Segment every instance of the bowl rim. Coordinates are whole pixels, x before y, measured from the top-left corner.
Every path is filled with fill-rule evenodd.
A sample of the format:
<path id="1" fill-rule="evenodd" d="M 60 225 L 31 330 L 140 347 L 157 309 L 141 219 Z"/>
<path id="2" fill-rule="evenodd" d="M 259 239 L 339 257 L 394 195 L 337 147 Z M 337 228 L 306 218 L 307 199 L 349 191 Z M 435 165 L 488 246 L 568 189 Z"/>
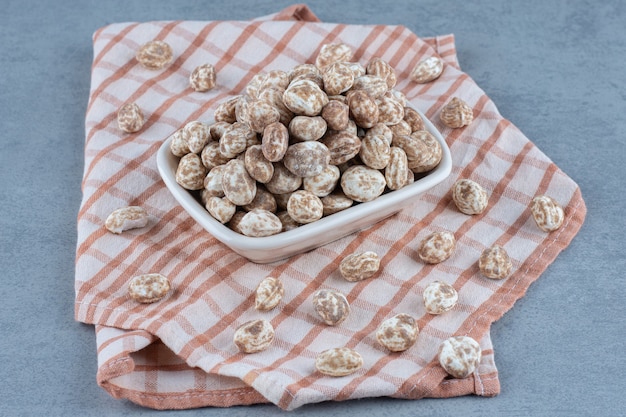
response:
<path id="1" fill-rule="evenodd" d="M 156 158 L 158 171 L 167 188 L 180 205 L 208 232 L 220 241 L 233 249 L 237 248 L 242 251 L 274 250 L 287 247 L 303 241 L 327 233 L 351 223 L 371 213 L 373 208 L 387 209 L 397 205 L 399 212 L 403 207 L 401 203 L 426 191 L 444 180 L 451 173 L 452 163 L 450 150 L 444 138 L 427 117 L 420 111 L 411 106 L 418 112 L 424 121 L 425 127 L 440 143 L 442 150 L 442 157 L 440 163 L 423 177 L 400 189 L 388 192 L 369 202 L 360 203 L 311 223 L 303 225 L 295 229 L 264 237 L 252 237 L 239 234 L 212 217 L 206 209 L 189 191 L 178 184 L 175 179 L 176 167 L 180 158 L 172 154 L 170 150 L 171 136 L 164 140 L 157 152 Z M 212 119 L 204 123 L 212 124 Z"/>

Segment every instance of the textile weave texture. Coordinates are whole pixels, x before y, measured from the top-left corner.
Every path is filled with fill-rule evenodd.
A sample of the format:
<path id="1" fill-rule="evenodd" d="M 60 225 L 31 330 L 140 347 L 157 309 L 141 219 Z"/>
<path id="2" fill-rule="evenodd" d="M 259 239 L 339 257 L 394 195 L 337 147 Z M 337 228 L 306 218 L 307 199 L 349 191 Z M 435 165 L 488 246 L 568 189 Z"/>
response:
<path id="1" fill-rule="evenodd" d="M 467 395 L 494 396 L 501 391 L 489 331 L 491 324 L 509 310 L 576 235 L 584 220 L 586 208 L 578 186 L 509 121 L 500 115 L 494 103 L 458 65 L 453 34 L 422 39 L 403 26 L 322 23 L 306 5 L 295 5 L 272 15 L 249 21 L 169 21 L 118 23 L 105 26 L 94 33 L 92 79 L 86 118 L 85 165 L 77 232 L 75 317 L 78 321 L 95 325 L 98 357 L 97 382 L 115 398 L 125 398 L 149 408 L 166 409 L 239 405 L 270 402 L 285 410 L 316 402 L 385 396 L 410 399 Z M 322 45 L 341 42 L 352 46 L 355 60 L 363 64 L 378 56 L 396 68 L 399 91 L 429 118 L 442 133 L 451 150 L 453 165 L 451 177 L 415 199 L 414 204 L 382 222 L 309 252 L 276 263 L 261 265 L 245 260 L 207 233 L 178 205 L 161 180 L 156 165 L 156 152 L 165 139 L 190 120 L 210 120 L 218 104 L 242 91 L 255 74 L 313 62 Z M 484 354 L 476 371 L 465 379 L 449 379 L 437 361 L 439 343 L 452 335 L 468 335 L 479 341 Z M 377 343 L 374 333 L 383 319 L 405 312 L 416 318 L 420 331 L 417 343 L 405 352 L 391 353 Z M 314 369 L 315 356 L 325 349 L 344 346 L 357 350 L 364 357 L 364 366 L 353 375 L 337 378 L 323 376 Z M 253 354 L 239 353 L 233 342 L 233 332 L 242 322 L 263 317 L 273 324 L 277 336 L 268 350 Z M 316 315 L 311 302 L 312 293 L 321 288 L 330 288 L 345 293 L 353 311 L 340 326 L 326 326 Z M 169 277 L 174 291 L 156 304 L 138 304 L 127 296 L 127 284 L 134 275 L 159 272 Z M 471 178 L 489 191 L 489 207 L 481 215 L 470 216 L 459 213 L 451 199 L 450 188 L 458 178 Z M 376 277 L 354 284 L 340 277 L 337 265 L 350 253 L 372 250 L 381 257 L 381 269 Z M 454 232 L 458 243 L 454 255 L 439 265 L 421 263 L 416 253 L 420 240 L 430 233 L 444 230 Z M 535 225 L 529 207 L 533 196 L 549 194 L 564 207 L 566 219 L 560 230 L 546 234 Z M 434 280 L 448 282 L 459 292 L 459 302 L 452 311 L 437 316 L 426 313 L 422 300 L 423 289 Z M 482 250 L 495 244 L 505 247 L 513 262 L 513 273 L 499 282 L 482 277 L 476 264 Z M 114 209 L 131 205 L 143 206 L 151 216 L 147 226 L 115 235 L 104 229 L 104 221 Z M 142 68 L 134 58 L 137 48 L 155 38 L 171 44 L 175 54 L 173 63 L 159 72 Z M 286 288 L 282 303 L 268 313 L 254 310 L 254 289 L 265 276 L 280 278 Z M 474 108 L 474 123 L 462 129 L 447 129 L 438 119 L 443 105 L 456 95 Z M 136 102 L 146 114 L 146 126 L 136 134 L 126 134 L 117 129 L 116 112 L 126 102 Z M 420 60 L 437 55 L 446 62 L 442 76 L 429 84 L 415 84 L 408 74 Z M 203 94 L 189 88 L 189 75 L 196 66 L 210 62 L 217 71 L 217 87 Z"/>

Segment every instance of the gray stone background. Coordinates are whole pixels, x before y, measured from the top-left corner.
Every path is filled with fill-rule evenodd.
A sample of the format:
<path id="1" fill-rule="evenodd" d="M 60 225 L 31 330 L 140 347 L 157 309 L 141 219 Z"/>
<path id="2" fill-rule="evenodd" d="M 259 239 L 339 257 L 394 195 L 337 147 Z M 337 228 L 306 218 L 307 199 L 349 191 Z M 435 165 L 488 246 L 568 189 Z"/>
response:
<path id="1" fill-rule="evenodd" d="M 626 3 L 620 0 L 592 1 L 556 1 L 348 0 L 340 1 L 311 1 L 307 4 L 323 21 L 359 24 L 403 24 L 422 37 L 454 33 L 461 67 L 487 92 L 504 116 L 510 120 L 581 187 L 588 209 L 586 222 L 576 238 L 514 307 L 491 328 L 502 393 L 494 398 L 467 397 L 416 401 L 376 399 L 309 405 L 290 413 L 299 416 L 488 416 L 597 416 L 626 414 L 624 373 L 625 369 L 624 236 L 626 129 Z M 0 0 L 0 284 L 0 416 L 68 416 L 149 415 L 158 413 L 111 397 L 96 384 L 96 348 L 93 328 L 73 321 L 75 239 L 83 161 L 84 118 L 90 86 L 91 36 L 101 26 L 114 22 L 182 19 L 199 20 L 247 19 L 275 12 L 291 4 L 287 1 L 225 0 L 78 1 Z M 270 404 L 250 407 L 159 412 L 158 416 L 266 416 L 284 413 Z"/>

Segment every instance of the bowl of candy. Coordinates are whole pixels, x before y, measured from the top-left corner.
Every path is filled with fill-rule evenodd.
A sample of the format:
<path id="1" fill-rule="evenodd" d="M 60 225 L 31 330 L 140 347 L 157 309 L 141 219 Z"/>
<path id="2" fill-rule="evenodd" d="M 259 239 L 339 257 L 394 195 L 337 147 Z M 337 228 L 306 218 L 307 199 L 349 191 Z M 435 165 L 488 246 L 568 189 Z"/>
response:
<path id="1" fill-rule="evenodd" d="M 254 78 L 241 95 L 230 97 L 216 107 L 213 120 L 190 121 L 164 141 L 157 154 L 157 165 L 163 181 L 178 203 L 210 234 L 234 251 L 255 263 L 275 262 L 316 248 L 382 221 L 417 201 L 417 196 L 449 177 L 452 165 L 449 147 L 440 133 L 422 112 L 407 102 L 402 93 L 393 89 L 392 71 L 385 62 L 371 60 L 366 67 L 357 63 L 335 62 L 323 68 L 310 64 L 300 65 L 289 71 L 275 70 Z"/>

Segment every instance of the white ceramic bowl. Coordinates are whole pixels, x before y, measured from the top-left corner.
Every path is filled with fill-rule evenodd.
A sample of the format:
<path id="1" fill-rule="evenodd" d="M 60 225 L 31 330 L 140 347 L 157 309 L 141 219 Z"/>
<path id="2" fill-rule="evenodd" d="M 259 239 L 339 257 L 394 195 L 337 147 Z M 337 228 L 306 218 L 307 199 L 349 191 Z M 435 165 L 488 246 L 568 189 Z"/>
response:
<path id="1" fill-rule="evenodd" d="M 443 152 L 440 164 L 426 176 L 401 189 L 387 193 L 370 202 L 362 203 L 289 231 L 266 237 L 248 237 L 233 231 L 212 217 L 199 201 L 188 191 L 176 183 L 175 174 L 179 159 L 170 152 L 170 138 L 164 142 L 157 153 L 157 165 L 164 182 L 174 197 L 189 214 L 209 233 L 237 253 L 256 263 L 271 263 L 316 248 L 374 224 L 396 213 L 415 201 L 416 196 L 441 182 L 450 174 L 452 165 L 450 151 L 443 137 L 427 118 L 420 112 L 427 128 L 441 144 Z"/>

